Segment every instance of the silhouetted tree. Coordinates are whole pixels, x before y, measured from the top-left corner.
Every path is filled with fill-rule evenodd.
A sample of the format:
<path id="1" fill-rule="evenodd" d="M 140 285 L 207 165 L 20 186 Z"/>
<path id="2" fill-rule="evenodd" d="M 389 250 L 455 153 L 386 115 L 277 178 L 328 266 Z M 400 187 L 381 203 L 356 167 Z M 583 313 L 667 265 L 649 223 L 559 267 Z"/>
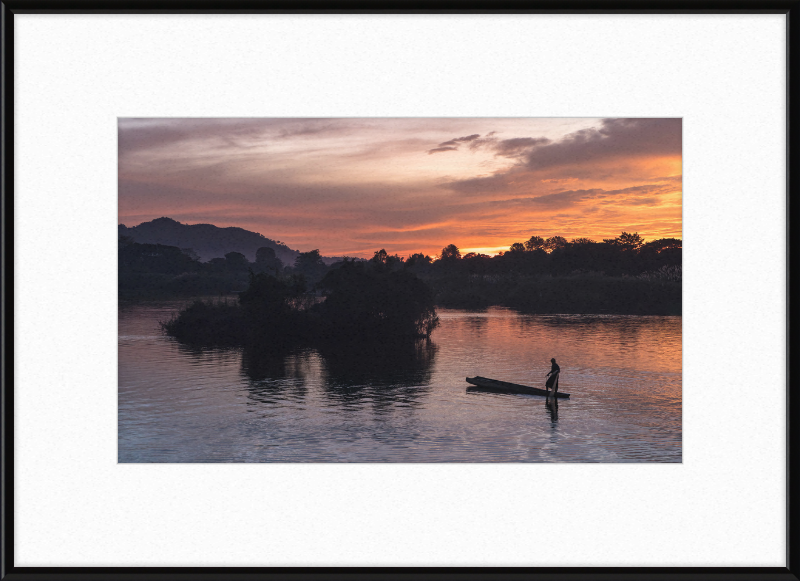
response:
<path id="1" fill-rule="evenodd" d="M 294 267 L 298 274 L 302 274 L 304 277 L 308 286 L 311 287 L 321 280 L 327 270 L 327 268 L 322 259 L 318 248 L 308 252 L 300 253 L 295 262 Z"/>
<path id="2" fill-rule="evenodd" d="M 425 265 L 429 265 L 433 262 L 430 256 L 420 253 L 416 253 L 411 255 L 408 259 L 405 264 L 408 266 Z"/>
<path id="3" fill-rule="evenodd" d="M 318 285 L 326 293 L 326 300 L 314 307 L 313 311 L 318 314 L 325 323 L 326 335 L 354 338 L 371 338 L 377 340 L 392 340 L 404 337 L 428 336 L 438 324 L 438 318 L 435 311 L 432 292 L 427 285 L 408 270 L 390 271 L 384 268 L 376 268 L 374 264 L 347 262 L 337 269 L 330 270 Z"/>
<path id="4" fill-rule="evenodd" d="M 450 244 L 442 249 L 440 259 L 447 261 L 458 260 L 462 257 L 458 248 L 455 244 Z"/>
<path id="5" fill-rule="evenodd" d="M 181 248 L 181 252 L 183 253 L 193 260 L 199 260 L 200 256 L 191 248 Z"/>
<path id="6" fill-rule="evenodd" d="M 674 238 L 665 238 L 651 241 L 642 245 L 638 252 L 639 271 L 657 271 L 663 268 L 680 267 L 682 263 L 682 240 Z"/>
<path id="7" fill-rule="evenodd" d="M 604 239 L 603 242 L 610 245 L 615 246 L 623 250 L 638 250 L 643 245 L 644 241 L 637 233 L 631 234 L 623 231 L 619 237 L 612 239 Z"/>
<path id="8" fill-rule="evenodd" d="M 525 247 L 523 243 L 516 242 L 511 245 L 509 251 L 513 253 L 520 253 L 525 252 Z"/>
<path id="9" fill-rule="evenodd" d="M 263 264 L 276 257 L 274 249 L 270 247 L 262 247 L 257 249 L 256 254 L 256 264 Z"/>
<path id="10" fill-rule="evenodd" d="M 682 249 L 682 240 L 675 238 L 661 238 L 663 239 L 658 239 L 645 243 L 643 247 L 651 248 L 659 252 L 670 249 Z"/>
<path id="11" fill-rule="evenodd" d="M 381 265 L 390 269 L 402 267 L 403 259 L 397 255 L 389 255 L 384 248 L 376 252 L 370 262 L 376 265 Z"/>
<path id="12" fill-rule="evenodd" d="M 554 251 L 566 247 L 568 243 L 567 243 L 566 239 L 560 236 L 554 236 L 547 239 L 544 244 L 543 248 L 547 251 L 552 253 Z"/>
<path id="13" fill-rule="evenodd" d="M 380 250 L 375 252 L 373 258 L 370 260 L 374 263 L 385 264 L 387 260 L 388 254 L 384 248 Z"/>
<path id="14" fill-rule="evenodd" d="M 298 296 L 303 292 L 305 284 L 299 275 L 288 279 L 280 279 L 267 273 L 254 274 L 251 270 L 248 289 L 239 294 L 239 301 L 241 305 L 258 311 L 278 313 L 289 308 L 288 300 Z"/>
<path id="15" fill-rule="evenodd" d="M 620 236 L 617 239 L 617 244 L 621 247 L 626 250 L 637 250 L 643 245 L 644 241 L 642 237 L 636 233 L 630 234 L 626 232 L 622 232 Z"/>
<path id="16" fill-rule="evenodd" d="M 280 272 L 283 268 L 282 262 L 277 257 L 274 249 L 270 247 L 262 247 L 256 250 L 256 263 L 262 271 L 275 271 L 276 274 Z"/>
<path id="17" fill-rule="evenodd" d="M 294 266 L 301 269 L 308 266 L 313 266 L 324 265 L 318 248 L 307 252 L 301 252 L 296 259 Z"/>
<path id="18" fill-rule="evenodd" d="M 542 237 L 538 236 L 531 236 L 524 244 L 526 251 L 532 251 L 544 248 L 545 241 Z"/>
<path id="19" fill-rule="evenodd" d="M 225 255 L 225 267 L 232 271 L 247 271 L 249 267 L 249 262 L 245 256 L 238 252 L 231 252 L 226 254 Z"/>
<path id="20" fill-rule="evenodd" d="M 177 274 L 197 271 L 201 266 L 199 262 L 189 257 L 177 247 L 157 244 L 141 244 L 133 242 L 128 238 L 120 238 L 118 245 L 118 258 L 120 272 L 128 271 L 135 272 L 146 272 L 168 274 Z"/>

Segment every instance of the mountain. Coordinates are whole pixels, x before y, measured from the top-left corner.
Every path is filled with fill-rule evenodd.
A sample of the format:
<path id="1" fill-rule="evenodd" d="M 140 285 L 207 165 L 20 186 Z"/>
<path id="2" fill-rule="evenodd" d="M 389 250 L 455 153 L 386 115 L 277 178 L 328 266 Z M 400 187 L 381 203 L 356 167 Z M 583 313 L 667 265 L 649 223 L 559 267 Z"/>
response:
<path id="1" fill-rule="evenodd" d="M 128 228 L 123 224 L 118 225 L 118 236 L 129 236 L 134 242 L 175 246 L 182 249 L 192 249 L 203 262 L 214 258 L 221 257 L 230 252 L 240 252 L 251 262 L 255 261 L 255 255 L 258 248 L 269 247 L 274 249 L 277 257 L 286 265 L 292 266 L 300 251 L 291 249 L 284 244 L 265 237 L 261 234 L 236 227 L 221 228 L 210 224 L 183 224 L 170 218 L 163 217 Z"/>

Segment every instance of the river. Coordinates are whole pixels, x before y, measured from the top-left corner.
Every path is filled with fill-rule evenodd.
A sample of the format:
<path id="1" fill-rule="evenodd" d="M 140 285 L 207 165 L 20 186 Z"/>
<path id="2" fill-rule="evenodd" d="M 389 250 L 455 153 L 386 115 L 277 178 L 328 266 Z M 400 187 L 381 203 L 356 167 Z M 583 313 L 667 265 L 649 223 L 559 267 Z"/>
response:
<path id="1" fill-rule="evenodd" d="M 169 319 L 185 300 L 119 305 L 118 462 L 681 462 L 682 380 L 681 317 L 585 315 L 527 315 L 499 307 L 477 312 L 439 308 L 441 324 L 429 341 L 388 353 L 379 350 L 318 352 L 313 348 L 278 354 L 232 349 L 195 349 L 162 334 L 157 322 Z M 561 365 L 560 390 L 572 396 L 549 405 L 545 397 L 469 391 L 464 377 L 476 375 L 543 387 L 551 356 Z"/>

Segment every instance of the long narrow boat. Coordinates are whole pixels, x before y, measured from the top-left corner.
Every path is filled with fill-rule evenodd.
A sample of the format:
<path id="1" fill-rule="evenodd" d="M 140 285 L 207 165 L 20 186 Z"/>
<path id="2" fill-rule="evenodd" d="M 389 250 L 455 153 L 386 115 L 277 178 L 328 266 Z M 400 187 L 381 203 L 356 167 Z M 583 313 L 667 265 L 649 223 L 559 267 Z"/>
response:
<path id="1" fill-rule="evenodd" d="M 471 378 L 467 376 L 466 381 L 471 384 L 482 390 L 496 392 L 549 396 L 552 396 L 552 391 L 548 391 L 543 389 L 517 384 L 477 376 Z M 570 394 L 559 391 L 555 394 L 557 398 L 569 398 Z M 475 390 L 471 386 L 468 390 Z"/>

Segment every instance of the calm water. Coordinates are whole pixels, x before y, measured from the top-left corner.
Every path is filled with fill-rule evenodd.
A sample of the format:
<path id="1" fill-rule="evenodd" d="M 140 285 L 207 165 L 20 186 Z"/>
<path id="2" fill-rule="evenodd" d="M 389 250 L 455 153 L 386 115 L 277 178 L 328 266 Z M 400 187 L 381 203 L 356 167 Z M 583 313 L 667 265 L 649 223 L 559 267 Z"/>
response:
<path id="1" fill-rule="evenodd" d="M 495 307 L 484 312 L 439 309 L 441 324 L 430 343 L 394 352 L 319 352 L 310 349 L 284 354 L 256 353 L 240 350 L 196 350 L 183 345 L 160 333 L 157 321 L 169 319 L 182 302 L 121 306 L 119 316 L 119 462 L 681 462 L 681 318 L 624 316 L 528 316 Z M 561 365 L 560 391 L 571 393 L 571 398 L 548 406 L 545 397 L 468 392 L 464 377 L 478 375 L 542 387 L 551 356 Z"/>

